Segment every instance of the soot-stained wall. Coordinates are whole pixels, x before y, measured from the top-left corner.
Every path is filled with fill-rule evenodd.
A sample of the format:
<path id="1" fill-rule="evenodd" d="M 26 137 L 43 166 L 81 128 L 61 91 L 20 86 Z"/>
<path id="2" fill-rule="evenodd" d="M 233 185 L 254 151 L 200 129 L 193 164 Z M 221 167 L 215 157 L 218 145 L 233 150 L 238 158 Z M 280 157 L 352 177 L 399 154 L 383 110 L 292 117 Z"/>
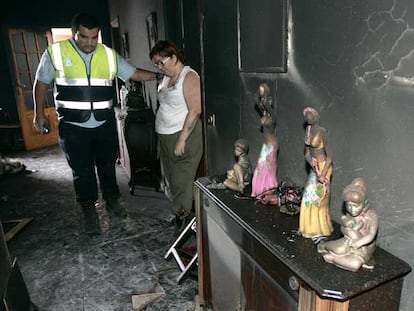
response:
<path id="1" fill-rule="evenodd" d="M 378 211 L 380 220 L 378 240 L 379 245 L 413 265 L 413 249 L 414 219 L 412 177 L 414 173 L 413 157 L 414 145 L 414 105 L 414 81 L 410 79 L 414 74 L 414 7 L 411 1 L 355 1 L 337 2 L 316 0 L 303 2 L 293 1 L 291 6 L 289 65 L 288 73 L 275 79 L 278 107 L 277 116 L 280 145 L 279 167 L 280 176 L 287 176 L 303 183 L 306 177 L 303 155 L 303 140 L 304 134 L 302 108 L 312 106 L 320 110 L 322 126 L 326 127 L 334 158 L 334 170 L 332 184 L 331 214 L 337 221 L 342 211 L 341 190 L 356 177 L 366 178 L 371 207 Z M 408 310 L 414 299 L 410 289 L 414 284 L 414 275 L 406 277 L 401 310 Z"/>
<path id="2" fill-rule="evenodd" d="M 379 213 L 378 245 L 414 266 L 414 195 L 412 178 L 414 174 L 413 156 L 414 152 L 414 49 L 414 2 L 410 0 L 387 0 L 347 1 L 310 0 L 290 2 L 288 24 L 288 69 L 286 73 L 244 73 L 237 70 L 237 19 L 233 7 L 219 11 L 211 1 L 203 7 L 204 36 L 206 111 L 216 113 L 216 128 L 207 130 L 207 142 L 209 154 L 209 171 L 211 175 L 225 173 L 232 163 L 232 146 L 234 138 L 243 137 L 249 139 L 251 163 L 256 164 L 263 138 L 259 130 L 259 117 L 254 109 L 252 98 L 260 83 L 267 82 L 277 105 L 277 132 L 280 148 L 278 160 L 279 180 L 287 178 L 302 185 L 306 182 L 307 174 L 304 157 L 304 120 L 302 115 L 303 107 L 312 106 L 320 111 L 321 125 L 327 129 L 329 143 L 333 151 L 334 169 L 331 190 L 331 215 L 338 223 L 343 210 L 342 191 L 355 177 L 364 177 L 367 183 L 369 203 Z M 400 310 L 409 310 L 414 302 L 414 274 L 410 273 L 405 279 Z M 239 76 L 238 82 L 231 79 L 236 71 Z M 214 23 L 209 17 L 214 9 Z M 274 30 L 269 27 L 269 39 Z"/>

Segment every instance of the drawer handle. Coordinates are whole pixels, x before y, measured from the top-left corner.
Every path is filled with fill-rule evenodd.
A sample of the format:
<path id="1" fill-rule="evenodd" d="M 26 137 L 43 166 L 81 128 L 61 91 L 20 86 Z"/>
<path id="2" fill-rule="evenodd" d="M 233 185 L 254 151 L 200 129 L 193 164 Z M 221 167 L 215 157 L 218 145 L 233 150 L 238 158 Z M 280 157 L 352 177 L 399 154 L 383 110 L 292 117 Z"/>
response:
<path id="1" fill-rule="evenodd" d="M 210 202 L 209 201 L 207 198 L 204 198 L 204 205 L 207 207 L 209 207 Z"/>
<path id="2" fill-rule="evenodd" d="M 298 278 L 294 276 L 290 276 L 289 279 L 289 286 L 292 290 L 297 291 L 299 288 L 300 284 Z"/>

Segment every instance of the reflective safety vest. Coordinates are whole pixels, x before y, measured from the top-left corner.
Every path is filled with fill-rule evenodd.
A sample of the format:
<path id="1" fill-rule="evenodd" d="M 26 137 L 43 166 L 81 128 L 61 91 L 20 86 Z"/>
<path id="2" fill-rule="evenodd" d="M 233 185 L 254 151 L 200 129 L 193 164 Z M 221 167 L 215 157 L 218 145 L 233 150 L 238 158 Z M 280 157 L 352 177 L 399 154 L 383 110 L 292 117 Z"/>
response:
<path id="1" fill-rule="evenodd" d="M 117 63 L 116 52 L 112 49 L 102 44 L 98 44 L 90 62 L 90 74 L 87 73 L 87 67 L 84 60 L 72 44 L 71 40 L 65 40 L 56 43 L 47 48 L 55 70 L 55 90 L 54 94 L 56 107 L 60 118 L 66 121 L 79 122 L 86 122 L 89 118 L 93 110 L 95 118 L 99 121 L 106 120 L 111 113 L 113 114 L 112 108 L 113 102 L 113 81 L 117 73 Z"/>

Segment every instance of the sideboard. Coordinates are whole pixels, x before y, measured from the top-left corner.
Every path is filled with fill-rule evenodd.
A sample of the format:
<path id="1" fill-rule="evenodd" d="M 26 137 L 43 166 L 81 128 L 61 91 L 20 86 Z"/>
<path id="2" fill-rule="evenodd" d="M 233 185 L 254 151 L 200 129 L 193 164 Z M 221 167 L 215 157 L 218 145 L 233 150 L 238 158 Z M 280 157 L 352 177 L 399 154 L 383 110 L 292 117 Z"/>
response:
<path id="1" fill-rule="evenodd" d="M 298 216 L 290 216 L 282 213 L 274 206 L 257 204 L 252 200 L 243 200 L 234 197 L 234 192 L 228 190 L 208 189 L 207 185 L 211 180 L 207 177 L 201 177 L 195 183 L 198 261 L 199 277 L 199 294 L 200 304 L 206 308 L 216 311 L 241 310 L 271 311 L 275 310 L 286 311 L 294 310 L 307 311 L 339 311 L 366 310 L 387 311 L 398 310 L 404 276 L 411 272 L 411 267 L 405 262 L 377 246 L 374 256 L 375 264 L 374 269 L 350 272 L 324 262 L 311 239 L 303 238 L 296 233 L 298 226 Z M 335 223 L 335 231 L 331 238 L 340 237 L 339 225 Z"/>

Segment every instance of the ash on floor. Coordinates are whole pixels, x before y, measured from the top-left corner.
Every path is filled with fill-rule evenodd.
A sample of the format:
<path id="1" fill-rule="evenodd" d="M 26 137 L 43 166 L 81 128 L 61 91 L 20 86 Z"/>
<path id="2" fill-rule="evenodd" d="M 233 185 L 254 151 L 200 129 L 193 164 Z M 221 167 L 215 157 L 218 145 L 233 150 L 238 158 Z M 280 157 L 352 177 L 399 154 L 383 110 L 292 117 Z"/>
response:
<path id="1" fill-rule="evenodd" d="M 71 172 L 60 148 L 56 146 L 37 150 L 10 155 L 15 160 L 25 164 L 25 172 L 0 177 L 0 216 L 1 220 L 25 218 L 33 218 L 31 222 L 8 242 L 10 255 L 17 259 L 32 301 L 40 311 L 59 310 L 66 311 L 133 311 L 132 297 L 150 290 L 157 286 L 161 286 L 165 294 L 148 305 L 144 310 L 176 311 L 196 310 L 195 301 L 198 293 L 196 277 L 190 275 L 177 285 L 176 279 L 181 272 L 174 260 L 165 260 L 164 255 L 173 241 L 174 229 L 169 201 L 164 194 L 148 188 L 136 188 L 133 196 L 129 193 L 128 178 L 121 166 L 117 165 L 117 177 L 121 192 L 126 204 L 126 214 L 108 210 L 99 217 L 100 230 L 88 230 L 84 225 L 82 212 L 76 208 Z"/>

